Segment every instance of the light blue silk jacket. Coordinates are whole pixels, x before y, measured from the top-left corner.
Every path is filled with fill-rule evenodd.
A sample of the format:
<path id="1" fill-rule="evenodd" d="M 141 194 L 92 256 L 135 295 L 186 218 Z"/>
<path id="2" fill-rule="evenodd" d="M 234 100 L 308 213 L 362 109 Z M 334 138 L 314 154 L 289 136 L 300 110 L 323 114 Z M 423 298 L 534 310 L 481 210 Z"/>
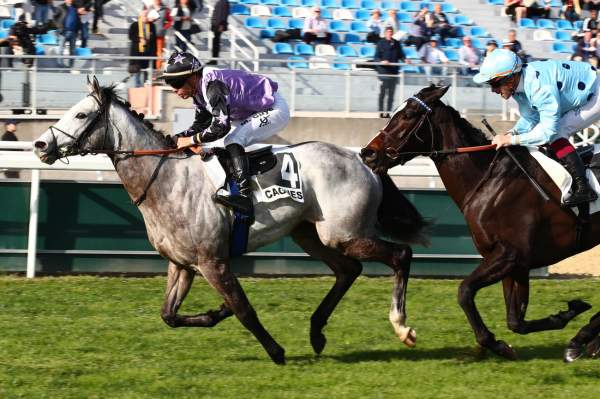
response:
<path id="1" fill-rule="evenodd" d="M 510 131 L 514 134 L 518 134 L 519 144 L 540 145 L 552 142 L 561 137 L 559 130 L 559 121 L 564 114 L 585 104 L 591 99 L 594 93 L 593 87 L 597 76 L 596 69 L 589 64 L 582 62 L 555 60 L 538 61 L 523 65 L 521 80 L 513 97 L 518 104 L 521 117 Z M 513 144 L 516 143 L 517 138 L 513 136 Z"/>

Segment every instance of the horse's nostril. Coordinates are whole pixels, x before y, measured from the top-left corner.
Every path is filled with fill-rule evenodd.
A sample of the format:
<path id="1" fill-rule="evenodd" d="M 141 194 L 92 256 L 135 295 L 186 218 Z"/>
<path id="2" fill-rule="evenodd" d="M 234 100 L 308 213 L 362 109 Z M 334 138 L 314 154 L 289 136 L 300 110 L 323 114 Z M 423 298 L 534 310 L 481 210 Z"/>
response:
<path id="1" fill-rule="evenodd" d="M 47 143 L 43 141 L 36 141 L 34 144 L 34 146 L 36 149 L 43 150 L 47 147 Z"/>
<path id="2" fill-rule="evenodd" d="M 375 152 L 373 149 L 369 148 L 362 148 L 360 154 L 361 158 L 364 160 L 372 159 L 374 157 L 375 153 Z"/>

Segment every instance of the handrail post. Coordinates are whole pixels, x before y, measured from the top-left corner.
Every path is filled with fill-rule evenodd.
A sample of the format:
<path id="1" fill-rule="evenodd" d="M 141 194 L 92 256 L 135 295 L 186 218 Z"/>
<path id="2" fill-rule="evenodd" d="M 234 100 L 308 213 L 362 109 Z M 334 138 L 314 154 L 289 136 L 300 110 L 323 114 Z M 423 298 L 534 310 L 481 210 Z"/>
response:
<path id="1" fill-rule="evenodd" d="M 457 68 L 451 68 L 453 69 L 452 80 L 452 107 L 456 109 L 457 105 L 457 92 L 458 86 L 457 88 L 458 81 L 457 72 Z"/>
<path id="2" fill-rule="evenodd" d="M 30 212 L 28 238 L 27 260 L 26 277 L 29 278 L 35 278 L 37 238 L 38 217 L 39 203 L 40 169 L 33 169 L 31 175 L 30 204 Z"/>
<path id="3" fill-rule="evenodd" d="M 296 71 L 293 67 L 290 71 L 291 75 L 291 79 L 290 88 L 291 93 L 290 106 L 290 110 L 292 114 L 295 112 L 296 108 Z"/>
<path id="4" fill-rule="evenodd" d="M 30 92 L 28 96 L 32 99 L 31 100 L 32 114 L 37 114 L 37 62 L 37 58 L 33 58 L 33 67 L 27 72 L 32 74 L 30 81 L 32 82 L 31 87 L 28 88 Z"/>
<path id="5" fill-rule="evenodd" d="M 151 60 L 149 70 L 149 78 L 146 82 L 145 86 L 147 87 L 147 94 L 148 108 L 147 115 L 153 115 L 153 88 L 152 84 L 153 68 L 153 64 L 154 60 Z"/>
<path id="6" fill-rule="evenodd" d="M 401 67 L 399 76 L 400 78 L 400 102 L 397 104 L 400 104 L 405 98 L 405 73 L 403 69 Z"/>
<path id="7" fill-rule="evenodd" d="M 350 72 L 348 69 L 345 73 L 345 111 L 348 116 L 350 114 L 351 104 L 351 77 Z"/>

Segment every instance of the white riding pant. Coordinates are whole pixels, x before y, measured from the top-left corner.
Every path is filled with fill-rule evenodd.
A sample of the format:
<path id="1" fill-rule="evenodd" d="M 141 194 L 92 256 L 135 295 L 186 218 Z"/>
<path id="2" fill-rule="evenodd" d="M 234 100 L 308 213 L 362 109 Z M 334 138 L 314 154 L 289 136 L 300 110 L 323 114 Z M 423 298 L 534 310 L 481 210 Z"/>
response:
<path id="1" fill-rule="evenodd" d="M 267 110 L 256 113 L 241 121 L 231 121 L 232 126 L 230 132 L 223 138 L 225 146 L 235 143 L 246 147 L 254 143 L 262 142 L 284 129 L 288 124 L 290 116 L 289 110 L 285 99 L 278 93 L 274 93 L 274 104 Z"/>
<path id="2" fill-rule="evenodd" d="M 564 114 L 559 121 L 558 131 L 559 133 L 559 137 L 569 138 L 575 133 L 588 127 L 600 119 L 600 75 L 595 81 L 592 90 L 593 95 L 589 101 L 585 104 Z"/>

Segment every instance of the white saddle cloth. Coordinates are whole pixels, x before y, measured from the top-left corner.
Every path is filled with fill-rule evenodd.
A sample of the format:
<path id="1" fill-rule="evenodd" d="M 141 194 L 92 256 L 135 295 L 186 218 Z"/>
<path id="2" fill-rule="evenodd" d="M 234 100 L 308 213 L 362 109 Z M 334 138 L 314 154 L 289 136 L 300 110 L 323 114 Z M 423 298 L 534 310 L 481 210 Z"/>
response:
<path id="1" fill-rule="evenodd" d="M 535 158 L 538 163 L 546 172 L 561 191 L 561 202 L 563 203 L 569 198 L 572 181 L 572 177 L 560 163 L 550 158 L 538 150 L 538 147 L 528 147 L 530 154 Z M 588 169 L 587 172 L 587 177 L 591 187 L 600 196 L 600 185 L 592 171 Z M 590 204 L 590 214 L 600 211 L 600 198 Z M 594 148 L 594 154 L 600 152 L 600 145 L 596 144 Z"/>

